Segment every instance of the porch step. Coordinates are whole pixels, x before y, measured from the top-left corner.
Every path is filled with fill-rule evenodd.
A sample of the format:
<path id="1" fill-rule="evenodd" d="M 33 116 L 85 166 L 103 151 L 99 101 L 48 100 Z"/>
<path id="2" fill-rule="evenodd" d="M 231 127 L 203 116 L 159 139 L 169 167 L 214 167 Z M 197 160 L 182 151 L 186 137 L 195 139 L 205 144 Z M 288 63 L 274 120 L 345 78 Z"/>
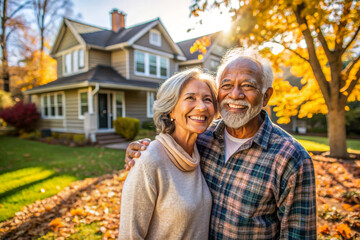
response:
<path id="1" fill-rule="evenodd" d="M 96 134 L 96 139 L 98 144 L 102 146 L 110 144 L 113 144 L 126 142 L 126 139 L 114 133 L 100 133 Z"/>

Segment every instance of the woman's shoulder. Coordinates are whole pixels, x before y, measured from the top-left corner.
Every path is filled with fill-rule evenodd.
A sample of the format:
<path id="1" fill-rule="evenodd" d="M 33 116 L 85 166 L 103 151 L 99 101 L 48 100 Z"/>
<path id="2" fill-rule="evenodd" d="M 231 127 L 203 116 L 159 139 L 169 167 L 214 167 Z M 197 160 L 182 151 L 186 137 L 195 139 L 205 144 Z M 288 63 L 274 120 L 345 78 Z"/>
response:
<path id="1" fill-rule="evenodd" d="M 139 158 L 135 160 L 135 162 L 145 166 L 147 168 L 158 168 L 158 167 L 163 165 L 163 161 L 167 158 L 167 155 L 162 145 L 159 141 L 155 140 L 151 142 L 150 143 L 150 144 L 145 151 L 141 151 L 141 154 Z"/>

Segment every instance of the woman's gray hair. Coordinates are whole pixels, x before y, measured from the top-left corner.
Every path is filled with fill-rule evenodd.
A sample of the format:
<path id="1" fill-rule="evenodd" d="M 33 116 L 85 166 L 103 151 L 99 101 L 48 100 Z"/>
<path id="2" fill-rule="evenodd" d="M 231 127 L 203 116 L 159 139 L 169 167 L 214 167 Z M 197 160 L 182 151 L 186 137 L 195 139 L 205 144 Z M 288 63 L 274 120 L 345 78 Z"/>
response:
<path id="1" fill-rule="evenodd" d="M 207 84 L 208 85 L 212 95 L 215 112 L 217 114 L 217 92 L 214 80 L 214 77 L 201 71 L 199 68 L 192 68 L 187 70 L 177 73 L 165 81 L 160 87 L 157 93 L 157 99 L 154 103 L 153 108 L 153 119 L 158 133 L 165 133 L 170 134 L 174 132 L 175 126 L 169 115 L 174 108 L 179 99 L 182 90 L 185 86 L 190 80 L 197 79 Z"/>
<path id="2" fill-rule="evenodd" d="M 229 64 L 238 59 L 243 58 L 247 58 L 253 61 L 261 66 L 262 72 L 262 77 L 261 82 L 262 80 L 263 86 L 262 93 L 264 94 L 268 88 L 272 87 L 273 79 L 274 79 L 271 64 L 268 60 L 262 57 L 261 57 L 259 53 L 253 49 L 248 49 L 237 48 L 229 50 L 222 59 L 221 64 L 218 69 L 216 79 L 216 83 L 218 88 L 219 88 L 221 79 L 224 71 L 227 67 Z"/>

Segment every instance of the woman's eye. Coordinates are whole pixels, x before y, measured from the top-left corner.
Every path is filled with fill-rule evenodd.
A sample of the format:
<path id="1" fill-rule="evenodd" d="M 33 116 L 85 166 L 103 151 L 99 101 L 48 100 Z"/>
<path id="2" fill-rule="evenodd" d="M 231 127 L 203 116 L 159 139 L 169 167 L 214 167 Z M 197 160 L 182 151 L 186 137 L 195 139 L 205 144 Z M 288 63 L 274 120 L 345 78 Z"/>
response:
<path id="1" fill-rule="evenodd" d="M 213 102 L 211 98 L 208 98 L 204 99 L 204 101 L 211 102 Z"/>

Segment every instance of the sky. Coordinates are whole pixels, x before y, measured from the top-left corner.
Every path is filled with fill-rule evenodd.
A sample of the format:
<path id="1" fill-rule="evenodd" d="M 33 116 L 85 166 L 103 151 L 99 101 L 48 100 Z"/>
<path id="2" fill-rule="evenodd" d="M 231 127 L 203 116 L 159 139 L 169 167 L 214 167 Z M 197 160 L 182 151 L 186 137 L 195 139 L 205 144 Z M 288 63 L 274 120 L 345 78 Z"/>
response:
<path id="1" fill-rule="evenodd" d="M 73 19 L 89 24 L 109 29 L 111 29 L 110 15 L 110 11 L 115 8 L 126 13 L 125 23 L 127 28 L 159 17 L 172 38 L 176 42 L 204 35 L 225 29 L 229 26 L 230 20 L 230 15 L 227 13 L 220 14 L 220 10 L 215 10 L 203 14 L 203 25 L 197 24 L 195 22 L 199 22 L 200 18 L 189 17 L 191 0 L 100 0 L 73 0 L 74 6 L 73 11 L 74 15 Z M 187 32 L 188 28 L 194 28 L 194 30 Z"/>

